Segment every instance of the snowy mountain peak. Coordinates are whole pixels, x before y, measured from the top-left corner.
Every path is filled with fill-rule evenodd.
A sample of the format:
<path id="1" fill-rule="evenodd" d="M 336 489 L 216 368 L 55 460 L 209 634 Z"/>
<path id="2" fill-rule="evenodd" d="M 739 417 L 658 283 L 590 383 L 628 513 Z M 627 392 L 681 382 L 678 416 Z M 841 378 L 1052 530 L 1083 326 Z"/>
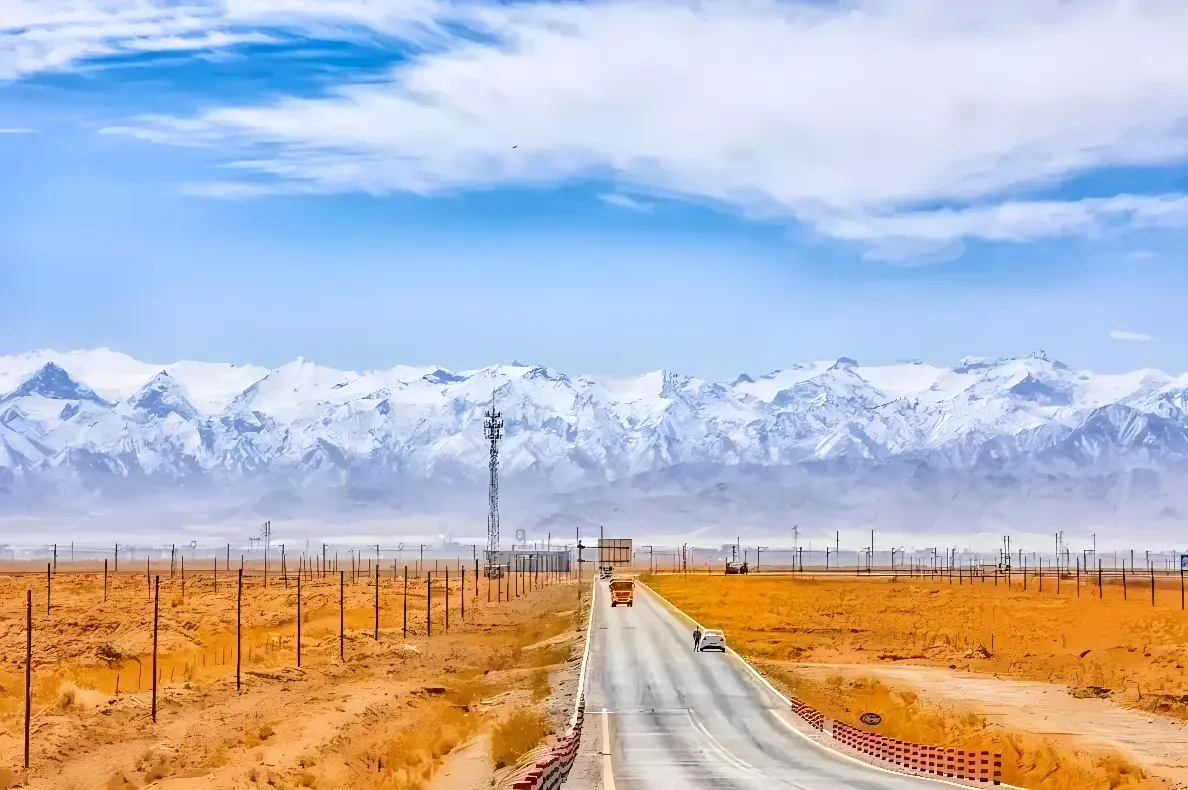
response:
<path id="1" fill-rule="evenodd" d="M 163 419 L 175 414 L 185 420 L 192 420 L 198 416 L 198 412 L 189 399 L 184 387 L 175 380 L 164 370 L 155 375 L 140 391 L 129 400 L 129 405 L 147 416 Z"/>
<path id="2" fill-rule="evenodd" d="M 983 357 L 967 356 L 962 358 L 954 368 L 954 372 L 962 374 L 986 370 L 992 368 L 1004 360 Z"/>
<path id="3" fill-rule="evenodd" d="M 52 361 L 44 365 L 8 394 L 0 399 L 0 403 L 6 402 L 29 396 L 39 396 L 53 400 L 88 401 L 101 406 L 109 406 L 108 402 L 99 397 L 94 391 L 73 379 L 65 370 Z"/>
<path id="4" fill-rule="evenodd" d="M 457 375 L 445 370 L 438 368 L 432 372 L 423 376 L 421 379 L 428 383 L 442 385 L 452 384 L 465 381 L 466 377 Z"/>
<path id="5" fill-rule="evenodd" d="M 983 473 L 1064 474 L 1188 467 L 1188 378 L 1149 370 L 1105 375 L 1073 370 L 1039 355 L 1004 359 L 966 358 L 952 368 L 917 362 L 865 367 L 849 357 L 798 364 L 758 377 L 743 375 L 717 383 L 663 369 L 628 377 L 571 376 L 541 365 L 496 365 L 456 374 L 439 367 L 404 367 L 362 372 L 338 370 L 299 359 L 274 369 L 195 362 L 150 365 L 113 352 L 47 352 L 0 358 L 0 382 L 10 392 L 0 399 L 0 483 L 51 496 L 56 485 L 103 491 L 109 486 L 199 480 L 226 488 L 266 480 L 296 489 L 309 485 L 364 493 L 393 490 L 397 479 L 481 481 L 487 459 L 481 424 L 494 392 L 509 427 L 502 461 L 508 476 L 529 475 L 541 486 L 579 486 L 697 468 L 707 480 L 727 469 L 767 469 L 773 477 L 800 474 L 801 464 L 848 474 L 860 469 L 927 468 L 930 475 Z"/>
<path id="6" fill-rule="evenodd" d="M 1011 394 L 1026 400 L 1032 401 L 1042 406 L 1067 406 L 1073 403 L 1073 394 L 1070 387 L 1064 386 L 1061 382 L 1047 381 L 1029 372 L 1023 379 L 1009 388 Z"/>
<path id="7" fill-rule="evenodd" d="M 556 371 L 538 365 L 531 368 L 524 376 L 525 379 L 532 380 L 541 380 L 562 383 L 569 383 L 568 377 Z"/>

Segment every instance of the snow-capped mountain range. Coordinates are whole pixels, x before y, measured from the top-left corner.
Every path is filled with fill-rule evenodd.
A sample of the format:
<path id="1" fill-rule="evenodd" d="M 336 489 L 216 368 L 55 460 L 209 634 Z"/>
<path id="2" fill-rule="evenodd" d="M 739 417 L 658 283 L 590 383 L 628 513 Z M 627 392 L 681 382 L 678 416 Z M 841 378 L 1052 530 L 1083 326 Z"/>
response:
<path id="1" fill-rule="evenodd" d="M 844 479 L 867 488 L 917 486 L 943 478 L 958 489 L 971 490 L 970 480 L 1010 480 L 1009 489 L 1078 487 L 1086 496 L 1113 498 L 1139 480 L 1188 469 L 1188 375 L 1173 376 L 1153 369 L 1112 376 L 1077 371 L 1042 355 L 1007 359 L 967 358 L 948 368 L 913 361 L 866 367 L 851 359 L 800 364 L 761 376 L 714 382 L 662 370 L 627 378 L 569 376 L 545 367 L 515 363 L 465 371 L 403 366 L 381 371 L 342 371 L 298 359 L 276 369 L 192 361 L 157 366 L 101 349 L 66 352 L 42 351 L 0 358 L 0 501 L 45 501 L 68 492 L 128 497 L 134 492 L 253 486 L 283 487 L 289 493 L 333 490 L 389 492 L 435 485 L 477 487 L 485 478 L 488 453 L 482 425 L 493 396 L 507 427 L 500 460 L 506 481 L 523 480 L 536 493 L 576 492 L 659 491 L 679 480 L 682 490 L 704 496 L 742 479 L 804 488 L 804 479 Z"/>

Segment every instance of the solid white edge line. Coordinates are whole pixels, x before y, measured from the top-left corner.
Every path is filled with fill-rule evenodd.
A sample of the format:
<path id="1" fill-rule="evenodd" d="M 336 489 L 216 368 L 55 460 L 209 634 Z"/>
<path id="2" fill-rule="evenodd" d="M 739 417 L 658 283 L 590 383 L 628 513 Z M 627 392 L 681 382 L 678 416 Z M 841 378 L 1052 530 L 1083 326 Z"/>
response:
<path id="1" fill-rule="evenodd" d="M 579 679 L 577 691 L 575 698 L 574 710 L 571 717 L 570 726 L 571 731 L 576 727 L 579 713 L 584 701 L 583 697 L 584 693 L 586 676 L 592 638 L 592 629 L 596 610 L 597 586 L 597 579 L 595 579 L 592 588 L 590 599 L 590 612 L 586 626 L 586 637 L 582 661 L 579 673 Z"/>
<path id="2" fill-rule="evenodd" d="M 791 732 L 820 749 L 836 756 L 873 770 L 900 777 L 908 777 L 920 779 L 952 787 L 969 788 L 973 785 L 950 782 L 944 779 L 912 773 L 897 771 L 862 760 L 821 743 L 810 737 L 777 715 L 775 718 Z M 728 645 L 726 650 L 770 691 L 791 709 L 793 703 L 744 658 Z M 701 627 L 700 623 L 641 581 L 637 581 L 641 586 L 672 610 L 679 614 L 697 627 Z M 996 786 L 1007 790 L 1026 790 L 1003 783 Z M 995 787 L 988 784 L 987 787 Z"/>
<path id="3" fill-rule="evenodd" d="M 603 708 L 601 717 L 602 759 L 601 763 L 602 769 L 602 790 L 615 790 L 615 783 L 613 773 L 613 764 L 612 759 L 608 712 Z"/>

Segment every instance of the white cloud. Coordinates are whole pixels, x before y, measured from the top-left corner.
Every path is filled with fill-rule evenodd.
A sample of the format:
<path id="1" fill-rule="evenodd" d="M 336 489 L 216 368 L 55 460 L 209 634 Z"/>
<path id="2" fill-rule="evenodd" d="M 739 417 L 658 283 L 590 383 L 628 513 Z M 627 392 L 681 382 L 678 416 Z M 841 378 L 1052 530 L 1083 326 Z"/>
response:
<path id="1" fill-rule="evenodd" d="M 295 31 L 333 40 L 384 35 L 416 39 L 424 37 L 442 3 L 435 0 L 193 0 L 10 0 L 0 1 L 0 80 L 13 80 L 44 72 L 74 69 L 90 58 L 139 52 L 216 50 L 246 43 L 266 43 L 271 37 L 252 28 L 264 27 Z"/>
<path id="2" fill-rule="evenodd" d="M 653 204 L 633 198 L 629 196 L 617 193 L 599 194 L 599 199 L 608 204 L 627 210 L 639 213 L 651 213 L 654 208 Z"/>
<path id="3" fill-rule="evenodd" d="M 136 13 L 114 13 L 114 0 L 52 0 L 85 18 L 51 30 L 69 29 L 51 49 L 28 56 L 9 72 L 60 66 L 95 50 L 139 48 L 125 28 L 156 26 L 141 37 L 175 45 L 219 30 L 243 35 L 245 26 L 282 26 L 328 37 L 375 35 L 431 36 L 434 43 L 378 80 L 342 86 L 330 96 L 213 109 L 160 139 L 238 146 L 253 152 L 242 168 L 279 183 L 256 190 L 430 192 L 512 184 L 544 184 L 607 176 L 642 191 L 707 200 L 750 215 L 798 219 L 830 235 L 886 250 L 934 247 L 970 238 L 1012 241 L 1096 233 L 1111 225 L 1184 223 L 1183 198 L 1130 196 L 1063 202 L 1005 200 L 1002 195 L 1056 182 L 1100 167 L 1165 164 L 1188 158 L 1188 4 L 1178 0 L 998 0 L 989 4 L 946 0 L 858 0 L 842 5 L 770 0 L 616 0 L 488 5 L 427 0 L 238 0 L 173 7 L 129 0 Z M 450 39 L 438 22 L 463 21 L 489 35 Z M 977 207 L 918 212 L 914 206 L 938 203 Z M 43 9 L 48 0 L 22 0 L 17 9 Z M 89 25 L 109 34 L 82 35 Z"/>
<path id="4" fill-rule="evenodd" d="M 1139 342 L 1149 342 L 1153 341 L 1153 337 L 1149 334 L 1136 332 L 1116 330 L 1111 330 L 1108 334 L 1111 339 L 1122 341 Z"/>
<path id="5" fill-rule="evenodd" d="M 910 212 L 887 216 L 826 216 L 818 220 L 819 230 L 833 237 L 868 244 L 874 257 L 899 258 L 901 250 L 934 249 L 960 239 L 972 239 L 1018 243 L 1070 236 L 1092 236 L 1113 227 L 1140 228 L 1188 226 L 1188 195 L 1172 194 L 1155 196 L 1121 195 L 1105 199 L 1085 199 L 1077 201 L 1011 201 L 973 208 Z"/>
<path id="6" fill-rule="evenodd" d="M 0 128 L 0 135 L 6 135 L 31 134 L 35 133 L 35 130 L 28 128 Z"/>

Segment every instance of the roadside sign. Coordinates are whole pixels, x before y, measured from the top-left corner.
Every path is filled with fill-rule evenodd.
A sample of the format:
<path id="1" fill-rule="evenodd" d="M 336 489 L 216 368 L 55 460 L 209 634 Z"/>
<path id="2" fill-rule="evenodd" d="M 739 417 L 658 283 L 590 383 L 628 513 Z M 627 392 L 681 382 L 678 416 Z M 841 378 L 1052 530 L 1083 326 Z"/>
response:
<path id="1" fill-rule="evenodd" d="M 1180 566 L 1181 570 L 1188 570 L 1188 554 L 1180 554 Z"/>
<path id="2" fill-rule="evenodd" d="M 883 719 L 879 714 L 872 712 L 861 714 L 860 720 L 862 723 L 871 726 L 879 725 Z"/>
<path id="3" fill-rule="evenodd" d="M 621 539 L 599 538 L 598 543 L 598 562 L 600 566 L 611 565 L 611 566 L 630 565 L 632 561 L 632 539 Z"/>

